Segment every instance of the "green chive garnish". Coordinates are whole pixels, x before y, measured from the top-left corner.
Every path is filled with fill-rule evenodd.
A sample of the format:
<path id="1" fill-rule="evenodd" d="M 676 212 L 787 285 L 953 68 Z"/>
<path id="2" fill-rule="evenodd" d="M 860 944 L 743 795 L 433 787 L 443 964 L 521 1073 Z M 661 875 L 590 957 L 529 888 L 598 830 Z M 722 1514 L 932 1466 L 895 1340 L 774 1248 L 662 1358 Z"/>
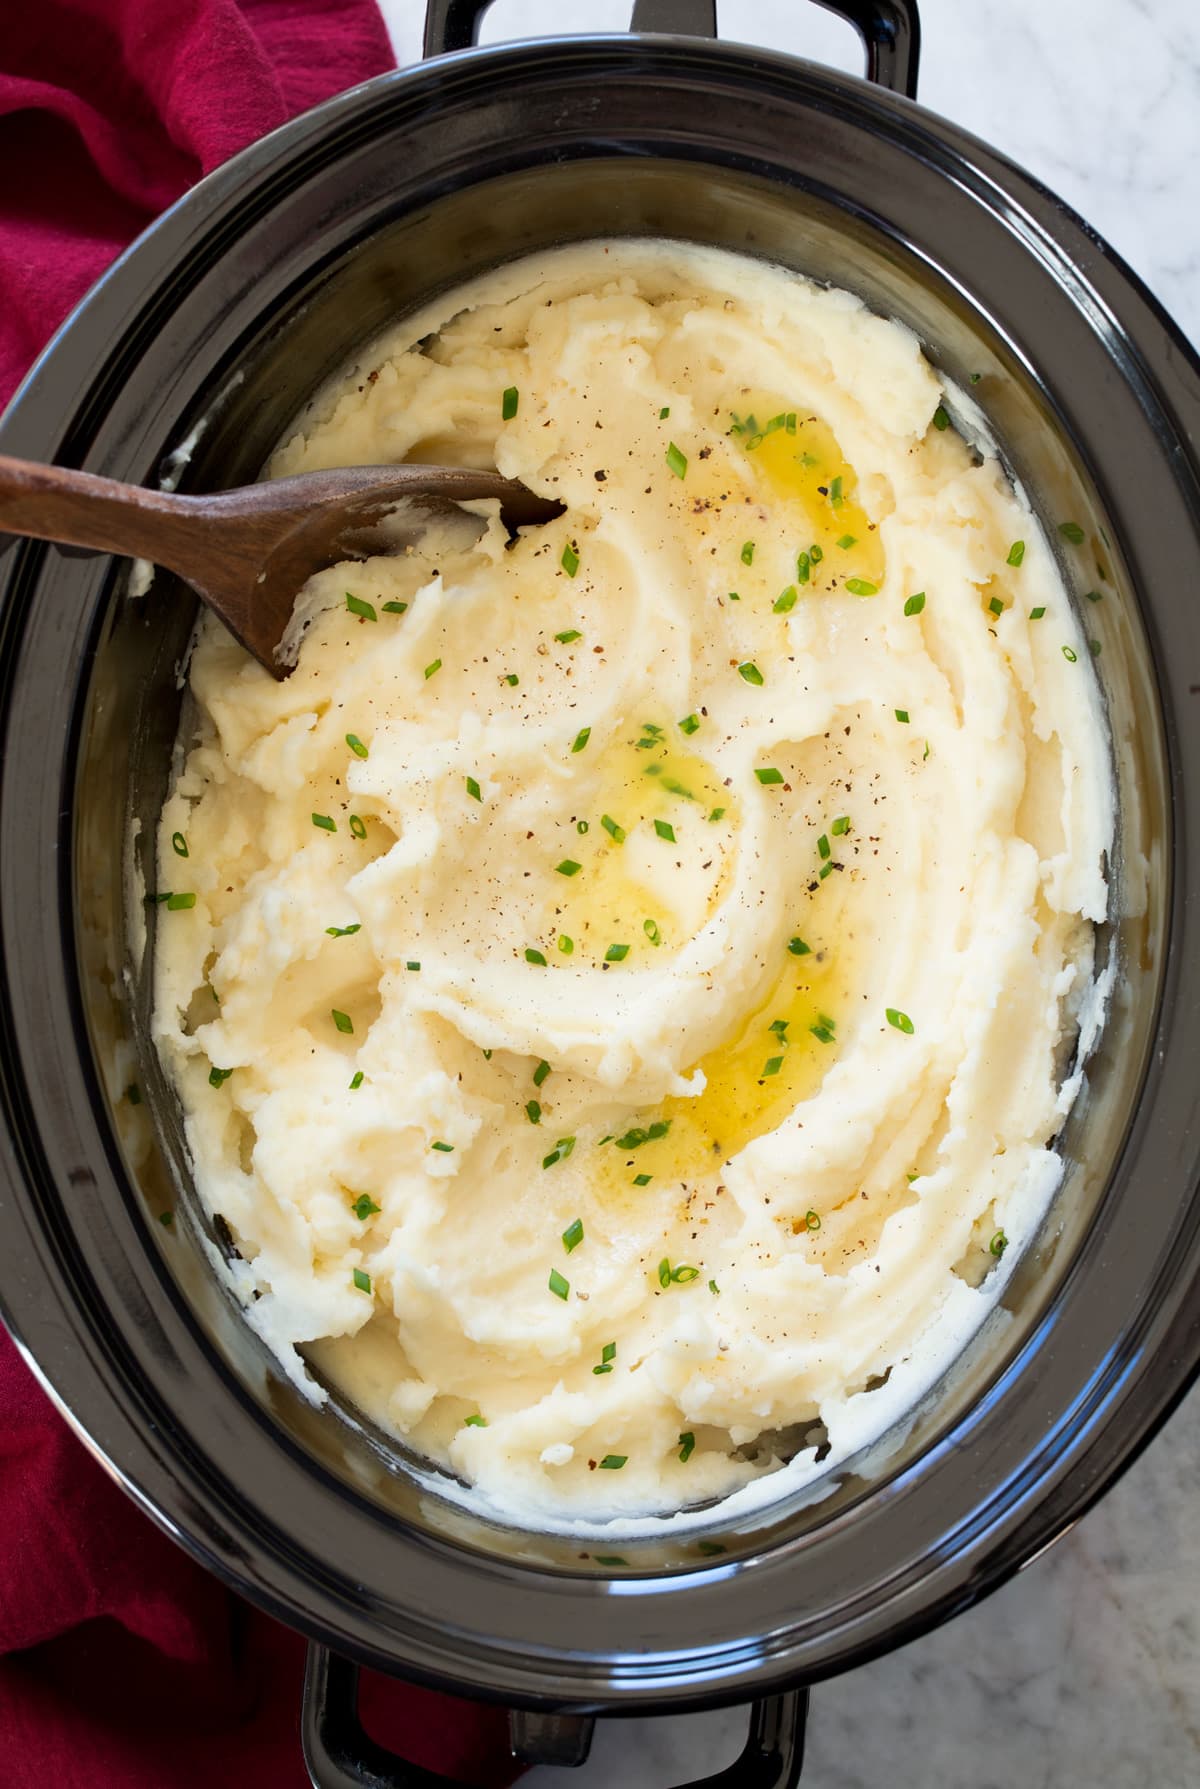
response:
<path id="1" fill-rule="evenodd" d="M 554 636 L 556 643 L 569 644 L 583 637 L 581 631 L 576 629 L 570 629 L 558 633 Z"/>
<path id="2" fill-rule="evenodd" d="M 652 918 L 648 918 L 643 921 L 643 931 L 653 946 L 661 945 L 661 932 L 656 922 Z"/>
<path id="3" fill-rule="evenodd" d="M 760 785 L 773 785 L 782 784 L 784 780 L 782 772 L 777 767 L 755 767 L 755 775 Z"/>
<path id="4" fill-rule="evenodd" d="M 906 1013 L 897 1009 L 887 1008 L 886 1017 L 889 1024 L 906 1035 L 913 1035 L 915 1028 L 911 1019 Z"/>
<path id="5" fill-rule="evenodd" d="M 388 613 L 401 614 L 405 613 L 409 605 L 407 602 L 399 601 L 390 601 L 382 605 L 383 611 Z"/>
<path id="6" fill-rule="evenodd" d="M 924 592 L 918 592 L 906 599 L 903 612 L 906 617 L 913 616 L 921 613 L 924 609 L 926 600 Z"/>
<path id="7" fill-rule="evenodd" d="M 811 948 L 799 935 L 790 939 L 787 947 L 790 954 L 800 957 L 811 953 Z"/>
<path id="8" fill-rule="evenodd" d="M 465 780 L 467 791 L 469 796 L 477 801 L 482 802 L 481 788 L 479 783 L 473 776 L 467 776 Z"/>
<path id="9" fill-rule="evenodd" d="M 670 1276 L 673 1283 L 682 1284 L 689 1283 L 699 1277 L 699 1269 L 693 1266 L 685 1264 L 680 1264 L 673 1269 Z"/>
<path id="10" fill-rule="evenodd" d="M 581 1219 L 576 1218 L 562 1234 L 561 1238 L 564 1248 L 568 1254 L 574 1251 L 584 1239 L 584 1227 Z"/>
<path id="11" fill-rule="evenodd" d="M 933 426 L 943 433 L 949 426 L 949 417 L 943 406 L 939 404 L 932 417 Z"/>
<path id="12" fill-rule="evenodd" d="M 764 682 L 763 676 L 757 665 L 750 661 L 745 661 L 737 666 L 739 675 L 749 684 L 761 687 Z"/>
<path id="13" fill-rule="evenodd" d="M 634 1177 L 633 1185 L 640 1188 L 650 1184 L 652 1179 L 652 1175 L 645 1173 L 640 1173 Z"/>
<path id="14" fill-rule="evenodd" d="M 708 1290 L 714 1295 L 719 1295 L 719 1287 L 715 1279 L 710 1279 L 708 1282 Z"/>
<path id="15" fill-rule="evenodd" d="M 168 894 L 165 904 L 169 911 L 189 910 L 195 907 L 197 897 L 194 892 L 177 892 Z"/>
<path id="16" fill-rule="evenodd" d="M 574 1136 L 558 1140 L 553 1151 L 543 1158 L 542 1165 L 544 1170 L 569 1157 L 575 1146 Z"/>
<path id="17" fill-rule="evenodd" d="M 175 852 L 179 857 L 186 858 L 190 855 L 185 837 L 182 833 L 177 831 L 172 836 L 172 845 Z"/>
<path id="18" fill-rule="evenodd" d="M 542 1110 L 539 1102 L 535 1100 L 530 1100 L 525 1107 L 526 1114 L 530 1123 L 536 1125 L 540 1123 L 542 1114 Z"/>
<path id="19" fill-rule="evenodd" d="M 344 740 L 356 757 L 365 760 L 368 756 L 368 749 L 357 735 L 348 732 Z"/>
<path id="20" fill-rule="evenodd" d="M 850 534 L 845 534 L 838 539 L 836 545 L 843 550 L 848 550 L 856 544 L 856 537 Z"/>
<path id="21" fill-rule="evenodd" d="M 848 833 L 850 826 L 850 821 L 848 816 L 838 816 L 833 822 L 831 826 L 831 833 L 835 836 L 842 836 Z"/>
<path id="22" fill-rule="evenodd" d="M 1008 553 L 1006 562 L 1009 566 L 1018 567 L 1022 564 L 1025 553 L 1025 541 L 1017 540 L 1011 546 Z"/>
<path id="23" fill-rule="evenodd" d="M 351 833 L 360 840 L 366 838 L 366 825 L 358 814 L 350 814 L 349 819 L 349 825 Z"/>
<path id="24" fill-rule="evenodd" d="M 895 709 L 894 714 L 897 721 L 903 724 L 909 724 L 910 718 L 908 710 Z"/>
<path id="25" fill-rule="evenodd" d="M 682 480 L 686 475 L 688 459 L 672 441 L 668 447 L 665 458 L 668 466 L 676 476 Z"/>
<path id="26" fill-rule="evenodd" d="M 609 815 L 601 815 L 601 825 L 615 843 L 620 844 L 625 841 L 626 835 L 624 828 Z"/>
<path id="27" fill-rule="evenodd" d="M 829 860 L 831 853 L 831 848 L 828 835 L 823 834 L 818 837 L 817 845 L 819 856 L 823 861 Z"/>
<path id="28" fill-rule="evenodd" d="M 870 581 L 858 578 L 846 579 L 845 587 L 848 592 L 861 597 L 872 596 L 878 593 L 878 586 Z"/>
<path id="29" fill-rule="evenodd" d="M 466 1418 L 464 1422 L 464 1426 L 471 1426 L 483 1428 L 488 1426 L 486 1419 L 480 1414 L 476 1413 Z"/>
<path id="30" fill-rule="evenodd" d="M 159 1222 L 165 1228 L 172 1228 L 174 1220 L 174 1213 L 171 1211 L 163 1211 L 159 1216 Z"/>
<path id="31" fill-rule="evenodd" d="M 681 1462 L 686 1463 L 695 1449 L 695 1437 L 694 1432 L 681 1432 L 678 1438 L 680 1443 L 679 1458 Z"/>
<path id="32" fill-rule="evenodd" d="M 747 541 L 742 545 L 740 556 L 742 563 L 748 566 L 752 564 L 754 558 L 755 548 L 755 543 L 752 541 Z"/>
<path id="33" fill-rule="evenodd" d="M 450 1153 L 454 1152 L 454 1145 L 448 1143 L 442 1140 L 434 1140 L 431 1145 L 432 1150 L 442 1153 Z"/>
<path id="34" fill-rule="evenodd" d="M 524 952 L 524 958 L 528 963 L 539 966 L 547 966 L 547 960 L 545 956 L 540 950 L 533 947 L 527 947 Z"/>
<path id="35" fill-rule="evenodd" d="M 988 1245 L 990 1253 L 998 1259 L 1003 1254 L 1008 1245 L 1008 1240 L 1003 1230 L 998 1230 L 992 1237 Z"/>
<path id="36" fill-rule="evenodd" d="M 798 594 L 796 585 L 789 585 L 780 594 L 772 605 L 773 613 L 787 613 L 794 607 Z"/>
<path id="37" fill-rule="evenodd" d="M 213 1066 L 210 1070 L 208 1079 L 211 1086 L 218 1089 L 233 1073 L 233 1069 L 223 1069 Z"/>
<path id="38" fill-rule="evenodd" d="M 356 1267 L 353 1271 L 353 1283 L 355 1288 L 365 1293 L 371 1293 L 371 1276 L 363 1270 Z"/>
<path id="39" fill-rule="evenodd" d="M 566 1278 L 559 1273 L 557 1269 L 552 1269 L 549 1274 L 548 1281 L 549 1290 L 556 1296 L 565 1301 L 569 1298 L 570 1285 Z"/>
<path id="40" fill-rule="evenodd" d="M 424 679 L 428 680 L 439 671 L 442 665 L 442 661 L 439 657 L 424 668 Z"/>
<path id="41" fill-rule="evenodd" d="M 620 1470 L 627 1462 L 628 1456 L 611 1454 L 605 1456 L 599 1463 L 600 1469 L 609 1470 Z"/>
<path id="42" fill-rule="evenodd" d="M 421 964 L 419 960 L 407 960 L 405 964 L 406 970 L 412 972 L 419 972 L 421 968 Z"/>
<path id="43" fill-rule="evenodd" d="M 621 962 L 628 956 L 630 945 L 623 943 L 612 943 L 606 950 L 604 962 Z"/>
<path id="44" fill-rule="evenodd" d="M 519 390 L 513 385 L 504 390 L 502 397 L 502 421 L 512 420 L 516 416 L 519 404 Z"/>
<path id="45" fill-rule="evenodd" d="M 990 613 L 997 617 L 1004 612 L 1004 604 L 998 597 L 994 597 L 989 600 L 988 608 Z"/>
<path id="46" fill-rule="evenodd" d="M 336 823 L 332 817 L 325 815 L 318 814 L 314 812 L 311 816 L 311 823 L 316 827 L 331 832 L 337 832 Z"/>
<path id="47" fill-rule="evenodd" d="M 361 930 L 361 923 L 355 923 L 345 927 L 330 926 L 326 928 L 326 935 L 333 937 L 341 937 L 353 935 Z"/>
<path id="48" fill-rule="evenodd" d="M 690 736 L 698 730 L 700 723 L 699 717 L 693 712 L 682 719 L 677 723 L 681 731 L 686 735 Z"/>
<path id="49" fill-rule="evenodd" d="M 535 1086 L 540 1088 L 551 1073 L 551 1067 L 547 1061 L 541 1060 L 535 1069 L 532 1078 Z"/>
<path id="50" fill-rule="evenodd" d="M 664 406 L 660 408 L 659 415 L 659 420 L 664 420 L 668 418 L 670 414 L 670 406 Z"/>
<path id="51" fill-rule="evenodd" d="M 569 542 L 564 548 L 561 558 L 561 565 L 569 577 L 574 578 L 579 568 L 580 562 L 579 554 Z"/>
<path id="52" fill-rule="evenodd" d="M 1086 600 L 1095 603 L 1101 601 L 1103 597 L 1103 592 L 1099 590 L 1091 590 L 1085 593 Z"/>
<path id="53" fill-rule="evenodd" d="M 770 1059 L 766 1062 L 762 1071 L 762 1078 L 764 1078 L 778 1074 L 783 1065 L 783 1056 L 778 1056 Z"/>
<path id="54" fill-rule="evenodd" d="M 561 953 L 568 956 L 572 954 L 574 949 L 574 942 L 572 938 L 564 934 L 559 934 L 557 942 L 558 949 Z"/>
<path id="55" fill-rule="evenodd" d="M 1047 612 L 1045 606 L 1039 605 L 1030 611 L 1029 620 L 1037 620 L 1043 618 Z"/>
<path id="56" fill-rule="evenodd" d="M 801 551 L 797 559 L 797 578 L 799 583 L 804 584 L 809 583 L 811 575 L 811 561 L 809 553 Z"/>
<path id="57" fill-rule="evenodd" d="M 1068 645 L 1064 644 L 1061 649 L 1062 654 L 1067 661 L 1071 663 L 1077 662 L 1077 655 L 1073 649 Z M 176 897 L 172 897 L 171 901 L 168 902 L 168 906 L 172 905 Z M 193 901 L 195 897 L 190 897 Z"/>
<path id="58" fill-rule="evenodd" d="M 358 1090 L 363 1083 L 364 1077 L 364 1072 L 358 1069 L 349 1084 L 349 1090 Z"/>
<path id="59" fill-rule="evenodd" d="M 672 843 L 676 842 L 675 832 L 672 824 L 656 818 L 654 822 L 655 831 L 658 837 Z"/>
<path id="60" fill-rule="evenodd" d="M 510 673 L 505 675 L 504 679 L 505 683 L 511 687 L 517 687 L 519 684 L 519 678 L 517 674 Z"/>
<path id="61" fill-rule="evenodd" d="M 815 1210 L 810 1208 L 805 1215 L 805 1224 L 807 1229 L 812 1232 L 818 1231 L 821 1227 L 821 1219 Z"/>
<path id="62" fill-rule="evenodd" d="M 574 740 L 571 747 L 572 753 L 579 753 L 585 748 L 590 738 L 591 728 L 585 727 L 579 731 Z"/>
<path id="63" fill-rule="evenodd" d="M 572 877 L 579 873 L 582 866 L 574 860 L 564 859 L 556 867 L 556 872 L 567 877 Z"/>
<path id="64" fill-rule="evenodd" d="M 351 1208 L 355 1215 L 360 1221 L 365 1221 L 369 1216 L 381 1213 L 381 1208 L 368 1194 L 362 1193 L 352 1204 Z"/>
<path id="65" fill-rule="evenodd" d="M 373 622 L 377 621 L 377 614 L 373 605 L 346 591 L 346 606 L 349 611 L 363 619 Z"/>
<path id="66" fill-rule="evenodd" d="M 1059 524 L 1058 531 L 1063 538 L 1072 544 L 1078 545 L 1083 543 L 1085 536 L 1083 528 L 1073 520 Z"/>
<path id="67" fill-rule="evenodd" d="M 843 478 L 839 475 L 832 480 L 829 489 L 829 495 L 831 503 L 834 508 L 840 507 L 843 501 Z"/>
<path id="68" fill-rule="evenodd" d="M 708 815 L 709 822 L 716 822 L 723 818 L 726 811 L 725 807 L 714 807 Z"/>

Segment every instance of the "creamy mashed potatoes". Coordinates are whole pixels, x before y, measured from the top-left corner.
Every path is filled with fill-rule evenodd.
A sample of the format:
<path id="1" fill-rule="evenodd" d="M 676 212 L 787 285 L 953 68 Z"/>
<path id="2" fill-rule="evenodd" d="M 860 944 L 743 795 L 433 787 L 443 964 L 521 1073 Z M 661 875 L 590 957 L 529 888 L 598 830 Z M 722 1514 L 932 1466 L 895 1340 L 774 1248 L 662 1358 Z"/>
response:
<path id="1" fill-rule="evenodd" d="M 670 1510 L 720 1496 L 791 1461 L 791 1479 L 861 1439 L 932 1380 L 978 1321 L 1061 1175 L 1051 1144 L 1079 1082 L 1068 1071 L 1090 977 L 1113 822 L 1105 740 L 1088 653 L 1041 529 L 999 470 L 947 423 L 946 396 L 913 336 L 848 296 L 751 260 L 660 243 L 610 242 L 566 249 L 498 271 L 414 316 L 309 409 L 272 473 L 407 459 L 493 465 L 566 504 L 563 517 L 510 543 L 489 505 L 429 533 L 419 550 L 341 566 L 309 582 L 299 668 L 276 684 L 213 622 L 204 624 L 191 666 L 195 729 L 162 819 L 158 886 L 196 899 L 157 910 L 157 1038 L 184 1102 L 199 1191 L 237 1239 L 239 1286 L 260 1332 L 499 1507 L 534 1520 Z"/>

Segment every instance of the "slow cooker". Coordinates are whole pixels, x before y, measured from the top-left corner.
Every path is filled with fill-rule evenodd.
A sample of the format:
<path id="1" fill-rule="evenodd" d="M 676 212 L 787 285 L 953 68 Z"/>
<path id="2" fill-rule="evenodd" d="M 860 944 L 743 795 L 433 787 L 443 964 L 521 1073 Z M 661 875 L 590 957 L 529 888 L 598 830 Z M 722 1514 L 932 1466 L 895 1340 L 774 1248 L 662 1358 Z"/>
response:
<path id="1" fill-rule="evenodd" d="M 1084 534 L 1062 563 L 1098 657 L 1120 810 L 1110 913 L 1098 943 L 1116 977 L 1106 1025 L 1059 1145 L 1067 1166 L 1061 1193 L 994 1313 L 939 1388 L 882 1441 L 811 1488 L 734 1522 L 605 1545 L 498 1524 L 442 1494 L 434 1472 L 347 1408 L 309 1404 L 243 1320 L 206 1252 L 233 1246 L 194 1197 L 177 1106 L 147 1039 L 154 936 L 134 888 L 139 870 L 153 891 L 153 828 L 168 776 L 195 598 L 163 574 L 140 596 L 125 564 L 23 540 L 0 549 L 0 1097 L 0 1309 L 31 1364 L 70 1422 L 139 1504 L 211 1570 L 312 1641 L 303 1732 L 310 1769 L 320 1785 L 433 1783 L 368 1740 L 354 1712 L 358 1663 L 508 1705 L 520 1755 L 577 1761 L 595 1715 L 753 1701 L 750 1741 L 722 1786 L 793 1784 L 800 1772 L 806 1687 L 942 1622 L 1024 1565 L 1081 1514 L 1156 1431 L 1200 1366 L 1200 365 L 1176 329 L 1117 256 L 1052 194 L 972 137 L 914 104 L 919 30 L 914 0 L 835 0 L 868 48 L 865 81 L 752 48 L 716 43 L 712 0 L 638 0 L 631 34 L 472 49 L 485 0 L 431 0 L 424 65 L 365 83 L 278 130 L 205 180 L 140 238 L 69 318 L 0 422 L 0 450 L 152 485 L 168 476 L 197 491 L 251 481 L 313 387 L 396 315 L 485 268 L 542 246 L 598 236 L 675 236 L 763 257 L 848 289 L 917 332 L 933 365 L 973 394 L 1053 540 L 1068 516 Z"/>

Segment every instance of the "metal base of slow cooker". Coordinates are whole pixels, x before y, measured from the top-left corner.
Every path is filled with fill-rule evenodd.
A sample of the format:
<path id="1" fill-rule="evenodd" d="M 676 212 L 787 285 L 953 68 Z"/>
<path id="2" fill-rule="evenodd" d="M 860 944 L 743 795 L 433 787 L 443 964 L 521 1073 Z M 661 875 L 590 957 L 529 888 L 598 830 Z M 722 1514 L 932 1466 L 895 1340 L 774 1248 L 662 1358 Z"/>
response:
<path id="1" fill-rule="evenodd" d="M 3 449 L 153 484 L 175 446 L 192 440 L 183 484 L 199 489 L 251 480 L 314 386 L 402 310 L 490 265 L 555 242 L 633 234 L 688 238 L 763 256 L 849 289 L 917 331 L 934 363 L 974 391 L 1043 518 L 1083 523 L 1090 545 L 1063 568 L 1078 594 L 1102 572 L 1107 600 L 1087 607 L 1113 738 L 1122 832 L 1105 943 L 1120 967 L 1109 1023 L 1061 1143 L 1068 1171 L 1051 1220 L 1012 1278 L 999 1320 L 987 1325 L 945 1384 L 888 1439 L 805 1496 L 704 1532 L 623 1542 L 620 1557 L 474 1517 L 429 1490 L 400 1451 L 298 1394 L 211 1273 L 174 1102 L 147 1041 L 152 939 L 140 953 L 122 839 L 152 883 L 151 839 L 175 737 L 192 598 L 160 576 L 147 597 L 131 597 L 122 568 L 31 543 L 1 552 L 0 711 L 5 743 L 0 819 L 2 1165 L 0 1304 L 33 1365 L 96 1452 L 150 1513 L 207 1565 L 274 1614 L 352 1659 L 523 1708 L 587 1713 L 746 1700 L 853 1665 L 949 1616 L 1021 1566 L 1086 1508 L 1170 1411 L 1200 1362 L 1200 1215 L 1194 1013 L 1200 1009 L 1200 921 L 1187 904 L 1200 850 L 1200 611 L 1175 599 L 1200 560 L 1200 370 L 1173 328 L 1126 270 L 1059 202 L 964 133 L 869 85 L 748 48 L 636 37 L 541 43 L 451 57 L 368 84 L 286 127 L 202 183 L 122 260 L 57 337 L 0 427 Z M 838 8 L 876 32 L 875 61 L 905 79 L 893 26 L 911 7 L 849 0 Z M 332 1769 L 339 1716 L 313 1711 L 308 1732 Z M 447 0 L 437 16 L 468 35 L 481 6 Z M 172 1232 L 152 1220 L 178 1199 Z"/>

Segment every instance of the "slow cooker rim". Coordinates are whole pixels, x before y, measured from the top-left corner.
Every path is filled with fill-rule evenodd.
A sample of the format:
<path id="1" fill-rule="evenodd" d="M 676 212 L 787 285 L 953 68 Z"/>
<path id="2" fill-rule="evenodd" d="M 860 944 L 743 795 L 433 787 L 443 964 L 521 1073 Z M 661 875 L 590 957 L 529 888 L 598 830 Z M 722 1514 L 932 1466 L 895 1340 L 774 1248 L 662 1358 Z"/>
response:
<path id="1" fill-rule="evenodd" d="M 19 427 L 24 418 L 18 412 L 32 401 L 41 375 L 47 370 L 59 343 L 67 338 L 72 327 L 78 324 L 82 319 L 89 306 L 100 301 L 105 287 L 113 290 L 109 283 L 115 281 L 119 272 L 133 264 L 137 265 L 137 257 L 146 255 L 150 245 L 149 238 L 154 237 L 173 218 L 183 213 L 185 218 L 189 215 L 186 211 L 190 199 L 197 197 L 201 190 L 197 188 L 195 193 L 184 200 L 161 220 L 117 265 L 102 284 L 84 304 L 43 357 L 15 401 L 13 410 L 5 422 L 5 429 L 11 428 L 14 416 Z M 362 103 L 364 96 L 370 97 L 380 85 L 423 78 L 431 72 L 428 68 L 421 68 L 398 75 L 389 75 L 378 78 L 376 82 L 369 83 L 348 95 L 340 96 L 338 100 L 329 103 L 330 107 L 336 111 L 347 106 L 350 101 Z M 556 41 L 550 40 L 549 45 L 520 46 L 519 50 L 477 51 L 464 52 L 461 56 L 447 59 L 447 64 L 470 62 L 475 65 L 483 58 L 491 58 L 495 60 L 514 59 L 527 55 L 531 49 L 552 47 L 557 57 L 563 49 Z M 254 149 L 244 152 L 246 157 L 253 157 L 256 151 L 292 132 L 299 132 L 300 137 L 305 133 L 300 129 L 307 121 L 301 120 L 290 126 L 286 126 L 272 138 L 265 140 L 263 145 L 256 145 Z M 579 40 L 570 46 L 572 51 L 586 50 L 590 42 L 598 42 L 606 47 L 614 42 L 621 44 L 621 55 L 629 55 L 629 50 L 625 40 L 619 39 L 612 40 L 602 39 L 598 40 Z M 232 182 L 233 177 L 228 169 L 237 169 L 239 175 L 245 173 L 247 169 L 239 169 L 236 162 L 227 168 L 210 177 L 208 182 L 204 183 L 209 190 L 205 195 L 206 201 L 214 196 L 211 183 L 220 181 L 223 174 Z M 1195 361 L 1191 353 L 1168 320 L 1163 317 L 1160 308 L 1150 299 L 1148 308 L 1159 314 L 1159 320 L 1167 322 L 1168 334 L 1175 336 L 1177 345 L 1183 345 L 1195 369 Z M 726 45 L 718 46 L 700 46 L 706 58 L 715 56 L 724 59 L 731 53 Z M 912 110 L 905 101 L 892 100 L 887 96 L 881 96 L 873 89 L 868 89 L 872 99 L 877 102 L 883 101 L 888 104 L 903 107 L 907 110 Z M 737 1687 L 720 1699 L 734 1699 L 746 1693 L 746 1679 L 740 1679 Z M 1059 213 L 1069 215 L 1059 201 L 1053 199 L 1053 195 L 1046 194 L 1044 189 L 1036 189 L 1052 202 Z M 852 84 L 857 87 L 866 85 L 853 81 L 853 77 L 828 77 L 844 84 Z M 414 1675 L 421 1675 L 419 1667 L 405 1662 L 404 1669 Z M 1172 1395 L 1176 1398 L 1183 1395 L 1185 1384 L 1181 1383 L 1176 1386 Z M 333 1638 L 335 1644 L 346 1645 L 344 1637 L 336 1633 L 327 1637 Z M 889 1634 L 887 1641 L 880 1644 L 894 1644 L 895 1634 Z M 753 52 L 754 60 L 760 60 L 765 53 Z M 446 1682 L 444 1678 L 433 1675 L 431 1680 L 437 1682 Z M 785 1670 L 775 1673 L 780 1677 L 785 1677 L 789 1674 Z M 1120 265 L 1114 256 L 1110 258 L 1120 271 Z M 558 1695 L 551 1698 L 556 1704 L 562 1700 Z M 929 1616 L 929 1622 L 937 1618 L 936 1611 Z M 160 1510 L 155 1512 L 161 1521 L 164 1517 Z M 709 1700 L 718 1699 L 709 1694 L 703 1698 Z M 440 76 L 444 70 L 439 66 L 436 71 Z M 1098 1483 L 1093 1489 L 1093 1494 L 1098 1494 Z M 782 62 L 787 59 L 773 58 L 771 60 Z M 213 1564 L 213 1559 L 207 1558 L 206 1563 Z M 1017 1560 L 1008 1569 L 1015 1569 Z M 1141 1444 L 1149 1437 L 1143 1435 Z M 478 1693 L 482 1693 L 483 1686 L 479 1686 Z M 1140 282 L 1133 281 L 1135 286 L 1140 286 Z M 768 1677 L 756 1681 L 768 1681 Z M 795 63 L 789 65 L 794 71 Z M 501 1691 L 497 1694 L 507 1694 L 508 1692 Z M 176 1538 L 182 1538 L 177 1531 Z M 1088 232 L 1089 240 L 1094 241 Z M 135 1489 L 131 1484 L 127 1488 Z M 9 1017 L 6 1009 L 5 1018 Z M 239 1587 L 245 1588 L 244 1582 Z M 1085 230 L 1087 226 L 1079 226 Z M 928 1625 L 928 1621 L 921 1624 Z M 161 244 L 162 238 L 157 241 Z M 145 1502 L 144 1496 L 141 1501 Z"/>

